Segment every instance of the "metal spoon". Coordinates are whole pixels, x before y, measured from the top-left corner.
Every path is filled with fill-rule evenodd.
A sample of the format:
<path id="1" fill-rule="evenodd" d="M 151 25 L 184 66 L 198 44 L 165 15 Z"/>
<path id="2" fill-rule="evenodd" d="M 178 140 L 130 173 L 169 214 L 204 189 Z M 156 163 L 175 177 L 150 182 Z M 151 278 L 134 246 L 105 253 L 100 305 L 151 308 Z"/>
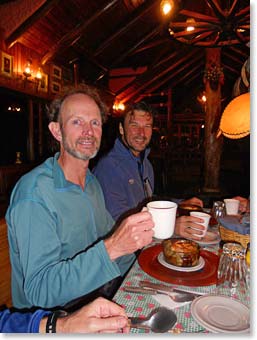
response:
<path id="1" fill-rule="evenodd" d="M 160 307 L 155 309 L 149 314 L 147 318 L 132 317 L 130 318 L 131 326 L 131 327 L 138 328 L 151 329 L 152 332 L 158 333 L 162 333 L 166 332 L 172 328 L 176 323 L 177 321 L 177 317 L 175 313 L 171 310 L 164 307 Z"/>

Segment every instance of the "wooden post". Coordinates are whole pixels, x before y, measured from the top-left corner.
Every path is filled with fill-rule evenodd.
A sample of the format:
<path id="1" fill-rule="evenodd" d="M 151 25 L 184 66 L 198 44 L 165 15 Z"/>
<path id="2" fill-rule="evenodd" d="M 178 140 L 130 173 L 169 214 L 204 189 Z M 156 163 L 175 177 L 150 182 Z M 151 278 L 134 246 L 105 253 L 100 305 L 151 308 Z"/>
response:
<path id="1" fill-rule="evenodd" d="M 220 162 L 223 142 L 223 138 L 216 138 L 218 123 L 221 116 L 221 85 L 223 85 L 224 77 L 220 63 L 220 57 L 221 55 L 220 48 L 206 48 L 206 67 L 204 79 L 206 95 L 207 99 L 206 106 L 205 131 L 204 144 L 204 151 L 205 155 L 204 160 L 204 183 L 203 192 L 220 192 L 220 187 L 219 179 L 220 175 Z"/>

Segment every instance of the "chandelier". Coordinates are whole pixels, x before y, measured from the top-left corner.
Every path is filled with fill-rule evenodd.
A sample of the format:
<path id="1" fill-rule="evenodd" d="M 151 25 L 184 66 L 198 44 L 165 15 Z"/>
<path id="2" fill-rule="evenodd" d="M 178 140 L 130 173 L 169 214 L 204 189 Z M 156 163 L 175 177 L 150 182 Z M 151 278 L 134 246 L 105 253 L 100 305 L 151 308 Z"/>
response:
<path id="1" fill-rule="evenodd" d="M 247 44 L 250 39 L 250 7 L 249 0 L 207 0 L 187 1 L 185 0 L 180 2 L 180 7 L 177 11 L 173 13 L 174 4 L 174 0 L 163 0 L 161 3 L 161 11 L 163 11 L 163 5 L 165 4 L 167 9 L 167 3 L 170 3 L 170 12 L 163 14 L 165 16 L 168 23 L 168 30 L 171 37 L 183 43 L 203 47 L 220 47 L 228 45 Z"/>

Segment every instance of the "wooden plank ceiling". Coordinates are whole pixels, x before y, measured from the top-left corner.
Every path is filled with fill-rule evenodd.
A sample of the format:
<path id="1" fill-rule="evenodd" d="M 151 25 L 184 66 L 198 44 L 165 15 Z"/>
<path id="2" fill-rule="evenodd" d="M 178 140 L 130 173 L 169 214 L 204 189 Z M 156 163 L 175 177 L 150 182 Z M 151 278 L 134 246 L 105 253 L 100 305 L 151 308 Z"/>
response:
<path id="1" fill-rule="evenodd" d="M 142 68 L 143 72 L 132 78 L 130 82 L 118 89 L 114 94 L 121 100 L 125 102 L 136 100 L 147 94 L 165 91 L 169 88 L 175 89 L 194 89 L 203 87 L 203 77 L 205 65 L 205 48 L 210 47 L 220 47 L 222 52 L 221 60 L 225 76 L 225 88 L 230 92 L 241 71 L 242 66 L 249 56 L 250 22 L 250 0 L 175 0 L 175 11 L 171 18 L 164 20 L 160 12 L 160 1 L 154 0 L 65 0 L 48 0 L 30 17 L 22 23 L 5 39 L 8 48 L 18 42 L 34 50 L 40 55 L 42 64 L 53 62 L 72 69 L 74 63 L 78 63 L 80 79 L 107 88 L 110 80 L 117 79 L 117 75 L 112 77 L 113 69 L 126 68 L 136 71 Z M 196 22 L 197 34 L 192 36 L 185 31 L 187 18 L 194 18 Z M 131 73 L 124 76 L 129 79 Z"/>

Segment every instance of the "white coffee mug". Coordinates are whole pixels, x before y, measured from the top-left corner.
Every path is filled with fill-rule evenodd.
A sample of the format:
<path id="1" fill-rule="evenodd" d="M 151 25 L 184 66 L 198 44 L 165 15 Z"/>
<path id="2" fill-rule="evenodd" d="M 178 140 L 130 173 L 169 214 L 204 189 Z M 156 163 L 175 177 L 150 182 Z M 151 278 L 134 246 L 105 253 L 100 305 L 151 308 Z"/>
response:
<path id="1" fill-rule="evenodd" d="M 152 202 L 147 203 L 147 208 L 150 213 L 151 213 L 154 223 L 154 237 L 160 239 L 165 239 L 169 238 L 173 235 L 175 227 L 176 214 L 177 210 L 177 204 L 173 202 L 169 201 L 150 201 Z"/>
<path id="2" fill-rule="evenodd" d="M 200 218 L 205 221 L 203 222 L 194 222 L 203 226 L 204 226 L 205 229 L 200 231 L 203 233 L 201 234 L 192 234 L 195 236 L 200 237 L 204 237 L 206 235 L 209 223 L 211 217 L 212 216 L 208 214 L 203 212 L 198 212 L 194 211 L 189 213 L 191 214 L 189 215 L 199 218 Z M 194 228 L 190 227 L 192 228 L 190 229 L 196 229 Z M 198 228 L 197 230 L 199 230 Z"/>
<path id="3" fill-rule="evenodd" d="M 237 215 L 238 213 L 240 201 L 235 199 L 224 199 L 226 210 L 226 214 L 229 215 Z"/>

